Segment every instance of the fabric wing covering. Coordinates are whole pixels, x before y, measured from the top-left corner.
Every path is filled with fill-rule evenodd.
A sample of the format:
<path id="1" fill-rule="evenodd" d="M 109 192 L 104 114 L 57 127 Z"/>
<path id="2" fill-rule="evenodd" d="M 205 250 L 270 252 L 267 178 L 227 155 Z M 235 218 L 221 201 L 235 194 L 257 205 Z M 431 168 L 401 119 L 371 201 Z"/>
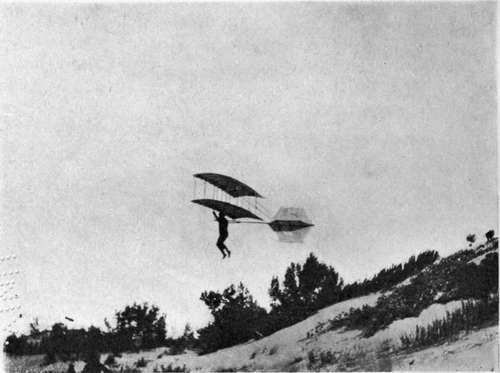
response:
<path id="1" fill-rule="evenodd" d="M 200 173 L 193 176 L 209 183 L 222 190 L 230 195 L 235 198 L 246 196 L 249 196 L 261 198 L 263 197 L 253 189 L 247 185 L 231 177 L 219 174 L 211 173 Z"/>
<path id="2" fill-rule="evenodd" d="M 250 219 L 263 220 L 254 214 L 250 211 L 246 209 L 226 202 L 210 199 L 198 199 L 191 201 L 203 206 L 220 212 L 233 219 L 250 218 Z"/>

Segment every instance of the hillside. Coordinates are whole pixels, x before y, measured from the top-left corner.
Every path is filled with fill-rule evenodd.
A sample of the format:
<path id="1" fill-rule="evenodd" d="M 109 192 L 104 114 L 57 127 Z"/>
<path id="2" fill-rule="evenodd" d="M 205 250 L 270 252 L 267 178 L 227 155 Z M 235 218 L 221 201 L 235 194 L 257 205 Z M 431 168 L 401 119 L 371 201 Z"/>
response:
<path id="1" fill-rule="evenodd" d="M 462 302 L 459 298 L 445 303 L 442 300 L 456 289 L 454 284 L 446 283 L 445 276 L 440 277 L 443 288 L 449 289 L 447 294 L 438 290 L 433 299 L 441 301 L 433 302 L 416 316 L 396 320 L 367 338 L 359 329 L 330 329 L 331 321 L 346 314 L 352 308 L 360 308 L 365 305 L 375 306 L 382 296 L 386 296 L 413 283 L 421 274 L 405 281 L 384 293 L 376 293 L 344 301 L 325 308 L 305 320 L 264 338 L 201 356 L 191 353 L 174 356 L 162 354 L 162 349 L 136 354 L 123 354 L 121 358 L 117 358 L 118 365 L 122 367 L 133 367 L 139 359 L 143 358 L 148 363 L 140 371 L 149 372 L 177 369 L 212 371 L 256 370 L 271 371 L 345 370 L 498 370 L 498 328 L 490 322 L 478 328 L 474 328 L 467 333 L 461 332 L 445 341 L 418 349 L 405 348 L 400 340 L 403 335 L 410 335 L 414 333 L 416 326 L 425 327 L 435 320 L 444 318 L 453 311 L 461 308 Z M 423 271 L 427 275 L 464 262 L 479 264 L 488 254 L 498 252 L 498 241 L 494 240 L 467 250 L 463 250 L 437 262 Z"/>
<path id="2" fill-rule="evenodd" d="M 399 346 L 399 335 L 410 329 L 401 328 L 401 324 L 364 341 L 359 332 L 341 332 L 335 331 L 324 334 L 320 337 L 305 337 L 311 326 L 328 319 L 340 311 L 352 306 L 352 302 L 343 303 L 330 307 L 304 321 L 261 340 L 221 350 L 201 357 L 191 353 L 175 356 L 164 356 L 158 359 L 161 349 L 137 354 L 125 354 L 116 361 L 123 367 L 132 367 L 142 357 L 149 363 L 140 371 L 147 372 L 161 371 L 162 364 L 166 371 L 185 366 L 186 370 L 215 371 L 304 371 L 314 369 L 329 371 L 339 370 L 347 371 L 426 370 L 456 370 L 473 371 L 498 369 L 497 353 L 498 349 L 498 326 L 480 329 L 451 342 L 410 353 L 400 352 L 388 353 L 385 357 L 382 353 L 388 340 L 391 346 Z M 311 354 L 319 356 L 322 351 L 331 351 L 339 354 L 339 363 L 327 363 L 313 368 L 309 363 Z M 444 307 L 432 307 L 423 317 L 412 320 L 411 324 L 425 324 L 427 318 L 438 318 L 444 315 L 447 309 L 454 308 L 457 304 L 451 304 Z M 374 302 L 376 295 L 356 299 L 356 302 Z"/>
<path id="3" fill-rule="evenodd" d="M 445 258 L 439 259 L 416 274 L 394 286 L 381 291 L 343 301 L 324 308 L 304 320 L 265 337 L 203 355 L 198 355 L 191 351 L 178 355 L 170 355 L 167 348 L 159 348 L 133 353 L 124 353 L 114 358 L 115 364 L 107 366 L 114 372 L 202 371 L 377 371 L 402 370 L 431 371 L 454 370 L 475 371 L 498 370 L 498 289 L 498 273 L 498 239 L 492 239 L 485 243 L 459 251 Z M 43 367 L 42 372 L 66 372 L 69 364 L 60 362 Z M 77 361 L 74 366 L 76 372 L 80 372 L 86 364 Z M 101 354 L 101 362 L 105 362 L 109 355 Z M 39 372 L 31 363 L 31 372 Z M 17 359 L 16 366 L 22 366 Z"/>

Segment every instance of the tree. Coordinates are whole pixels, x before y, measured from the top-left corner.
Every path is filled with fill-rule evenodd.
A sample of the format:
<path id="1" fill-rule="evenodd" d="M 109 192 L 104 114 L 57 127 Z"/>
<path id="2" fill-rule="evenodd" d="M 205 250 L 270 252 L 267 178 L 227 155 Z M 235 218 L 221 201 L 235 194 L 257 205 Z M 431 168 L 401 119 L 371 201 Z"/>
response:
<path id="1" fill-rule="evenodd" d="M 188 322 L 185 326 L 184 331 L 182 336 L 184 347 L 188 348 L 192 348 L 195 344 L 195 340 L 194 333 L 189 323 Z"/>
<path id="2" fill-rule="evenodd" d="M 492 241 L 494 237 L 495 233 L 494 230 L 488 230 L 490 231 L 486 232 L 485 236 L 487 240 L 487 242 Z"/>
<path id="3" fill-rule="evenodd" d="M 248 340 L 255 337 L 265 325 L 267 312 L 257 304 L 246 287 L 240 282 L 238 286 L 231 285 L 221 293 L 212 291 L 202 293 L 200 298 L 210 310 L 214 320 L 206 327 L 199 330 L 199 342 L 202 352 L 206 353 L 214 351 L 218 349 L 231 346 Z"/>
<path id="4" fill-rule="evenodd" d="M 279 328 L 290 325 L 302 320 L 318 309 L 339 301 L 343 282 L 339 275 L 334 268 L 318 261 L 317 257 L 311 252 L 303 265 L 293 262 L 287 267 L 284 278 L 282 288 L 277 276 L 272 278 L 270 287 L 268 292 L 272 300 L 271 305 L 272 309 L 270 314 L 269 321 L 273 323 L 274 327 L 268 329 L 269 333 Z"/>
<path id="5" fill-rule="evenodd" d="M 279 280 L 277 276 L 273 276 L 271 282 L 270 287 L 268 291 L 268 293 L 271 298 L 271 306 L 272 308 L 276 308 L 282 301 L 282 292 L 281 292 Z"/>
<path id="6" fill-rule="evenodd" d="M 331 265 L 326 272 L 325 270 L 325 276 L 322 280 L 321 289 L 318 294 L 318 296 L 315 307 L 317 309 L 336 303 L 340 301 L 341 292 L 343 285 L 343 281 L 339 274 L 335 270 Z"/>
<path id="7" fill-rule="evenodd" d="M 100 354 L 102 351 L 103 345 L 103 341 L 102 334 L 99 328 L 92 326 L 87 330 L 87 337 L 84 349 L 84 360 L 86 363 L 82 372 L 83 373 L 109 372 L 109 369 L 100 363 Z"/>
<path id="8" fill-rule="evenodd" d="M 5 343 L 4 344 L 4 351 L 8 354 L 20 355 L 20 354 L 24 353 L 23 348 L 22 338 L 18 337 L 14 334 L 10 334 L 6 339 Z"/>
<path id="9" fill-rule="evenodd" d="M 68 333 L 68 328 L 62 323 L 55 323 L 52 327 L 49 340 L 48 347 L 48 355 L 58 357 L 62 360 L 68 359 L 70 353 L 67 335 Z"/>
<path id="10" fill-rule="evenodd" d="M 342 284 L 342 280 L 334 268 L 318 261 L 317 257 L 311 252 L 298 275 L 299 281 L 299 291 L 307 314 L 325 306 L 332 304 L 338 301 Z"/>
<path id="11" fill-rule="evenodd" d="M 121 349 L 130 349 L 135 350 L 141 348 L 150 348 L 157 347 L 165 342 L 166 334 L 166 315 L 160 314 L 158 306 L 153 305 L 151 306 L 146 303 L 142 304 L 143 305 L 134 303 L 132 306 L 126 306 L 124 310 L 116 312 L 116 325 L 115 332 L 118 336 L 118 338 Z"/>
<path id="12" fill-rule="evenodd" d="M 488 298 L 492 294 L 498 294 L 498 284 L 499 280 L 498 263 L 498 255 L 497 251 L 492 253 L 488 253 L 484 259 L 480 263 L 478 267 L 478 281 L 477 285 L 478 287 L 477 291 L 478 295 L 484 298 Z"/>

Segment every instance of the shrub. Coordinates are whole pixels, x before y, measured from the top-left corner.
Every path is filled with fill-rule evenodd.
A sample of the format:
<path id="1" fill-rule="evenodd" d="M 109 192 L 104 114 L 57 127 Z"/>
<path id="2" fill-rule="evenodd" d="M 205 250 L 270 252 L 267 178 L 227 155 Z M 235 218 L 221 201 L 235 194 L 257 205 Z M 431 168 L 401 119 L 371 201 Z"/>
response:
<path id="1" fill-rule="evenodd" d="M 114 366 L 116 365 L 116 361 L 114 356 L 113 354 L 109 354 L 106 358 L 104 362 L 105 365 Z"/>
<path id="2" fill-rule="evenodd" d="M 303 357 L 299 356 L 295 357 L 291 362 L 291 364 L 296 364 L 302 361 L 303 359 Z"/>
<path id="3" fill-rule="evenodd" d="M 360 283 L 356 282 L 346 285 L 342 290 L 340 296 L 340 300 L 345 300 L 382 290 L 387 290 L 421 271 L 428 266 L 434 263 L 439 257 L 438 251 L 429 250 L 423 252 L 416 257 L 414 256 L 410 257 L 406 263 L 395 265 L 382 270 L 371 279 L 367 279 Z"/>
<path id="4" fill-rule="evenodd" d="M 384 340 L 379 346 L 376 351 L 377 367 L 376 371 L 392 371 L 392 363 L 391 356 L 392 346 L 390 340 Z"/>
<path id="5" fill-rule="evenodd" d="M 359 329 L 363 331 L 363 336 L 368 337 L 391 324 L 395 320 L 410 317 L 416 317 L 426 308 L 436 301 L 443 302 L 467 298 L 488 298 L 490 294 L 498 292 L 498 256 L 497 252 L 487 254 L 480 264 L 468 263 L 478 254 L 473 250 L 461 250 L 416 275 L 409 284 L 395 288 L 390 294 L 379 297 L 375 306 L 366 305 L 361 308 L 351 310 L 346 314 L 342 314 L 331 320 L 326 328 L 319 327 L 324 332 L 342 327 L 349 329 Z M 442 294 L 439 299 L 435 299 L 440 292 Z"/>
<path id="6" fill-rule="evenodd" d="M 452 312 L 447 312 L 446 317 L 436 320 L 424 327 L 417 325 L 413 335 L 404 335 L 400 338 L 403 349 L 422 347 L 439 343 L 459 334 L 460 332 L 464 331 L 468 332 L 474 328 L 480 326 L 486 322 L 491 321 L 497 321 L 498 317 L 498 297 L 476 301 L 469 300 L 462 303 L 460 308 Z"/>
<path id="7" fill-rule="evenodd" d="M 375 357 L 362 347 L 355 345 L 350 350 L 344 351 L 338 354 L 337 361 L 336 371 L 376 371 L 379 369 L 375 365 Z"/>
<path id="8" fill-rule="evenodd" d="M 336 363 L 337 361 L 335 354 L 330 351 L 322 351 L 319 356 L 319 359 L 322 364 L 323 365 L 327 365 Z"/>
<path id="9" fill-rule="evenodd" d="M 70 364 L 69 362 L 68 369 L 66 372 L 67 373 L 76 373 L 74 366 L 75 365 L 71 362 Z"/>
<path id="10" fill-rule="evenodd" d="M 141 371 L 139 369 L 127 366 L 120 368 L 120 373 L 141 373 Z M 95 373 L 95 371 L 92 371 L 92 373 Z"/>
<path id="11" fill-rule="evenodd" d="M 147 365 L 147 361 L 142 357 L 135 363 L 135 366 L 139 368 L 144 367 L 148 366 Z"/>
<path id="12" fill-rule="evenodd" d="M 188 370 L 184 364 L 182 367 L 178 366 L 173 366 L 171 362 L 168 366 L 161 365 L 161 372 L 188 372 Z M 218 369 L 217 371 L 219 371 Z"/>
<path id="13" fill-rule="evenodd" d="M 492 240 L 493 240 L 495 232 L 493 231 L 495 230 L 491 230 L 487 232 L 486 232 L 485 236 L 488 242 Z"/>
<path id="14" fill-rule="evenodd" d="M 476 238 L 474 234 L 471 234 L 467 235 L 466 239 L 469 243 L 469 246 L 473 246 L 472 245 L 475 241 Z"/>
<path id="15" fill-rule="evenodd" d="M 168 354 L 171 355 L 179 355 L 184 353 L 185 351 L 185 350 L 184 346 L 177 344 L 173 344 L 169 349 Z"/>
<path id="16" fill-rule="evenodd" d="M 308 365 L 311 367 L 315 364 L 317 360 L 315 355 L 313 351 L 311 349 L 308 353 Z"/>
<path id="17" fill-rule="evenodd" d="M 48 365 L 52 364 L 56 362 L 56 356 L 54 352 L 49 352 L 44 356 L 43 360 L 42 365 Z"/>
<path id="18" fill-rule="evenodd" d="M 164 351 L 157 355 L 157 359 L 160 359 L 164 356 L 169 355 L 169 351 L 170 350 L 166 349 Z"/>

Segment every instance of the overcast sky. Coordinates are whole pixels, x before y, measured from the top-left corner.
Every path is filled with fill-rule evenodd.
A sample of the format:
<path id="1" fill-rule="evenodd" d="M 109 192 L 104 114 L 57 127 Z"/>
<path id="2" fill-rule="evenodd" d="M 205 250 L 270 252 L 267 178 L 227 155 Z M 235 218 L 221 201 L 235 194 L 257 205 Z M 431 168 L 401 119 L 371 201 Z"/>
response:
<path id="1" fill-rule="evenodd" d="M 322 3 L 235 4 L 225 3 L 134 5 L 1 5 L 0 10 L 0 107 L 2 171 L 2 250 L 17 253 L 21 275 L 17 277 L 25 323 L 37 315 L 44 326 L 69 316 L 75 319 L 74 326 L 103 325 L 104 317 L 112 318 L 114 311 L 135 301 L 154 302 L 167 314 L 169 327 L 179 331 L 188 320 L 196 328 L 207 324 L 210 314 L 199 298 L 201 291 L 221 289 L 242 280 L 263 307 L 268 305 L 267 291 L 272 275 L 282 275 L 290 261 L 304 261 L 310 251 L 338 270 L 346 282 L 369 277 L 381 269 L 430 248 L 446 254 L 464 246 L 467 233 L 483 234 L 497 225 L 496 154 L 495 3 Z M 303 244 L 282 244 L 268 227 L 256 225 L 232 225 L 227 243 L 234 255 L 223 262 L 215 244 L 218 232 L 210 211 L 189 202 L 193 196 L 192 173 L 217 171 L 245 182 L 267 198 L 263 201 L 273 213 L 281 206 L 304 207 L 315 226 Z"/>

